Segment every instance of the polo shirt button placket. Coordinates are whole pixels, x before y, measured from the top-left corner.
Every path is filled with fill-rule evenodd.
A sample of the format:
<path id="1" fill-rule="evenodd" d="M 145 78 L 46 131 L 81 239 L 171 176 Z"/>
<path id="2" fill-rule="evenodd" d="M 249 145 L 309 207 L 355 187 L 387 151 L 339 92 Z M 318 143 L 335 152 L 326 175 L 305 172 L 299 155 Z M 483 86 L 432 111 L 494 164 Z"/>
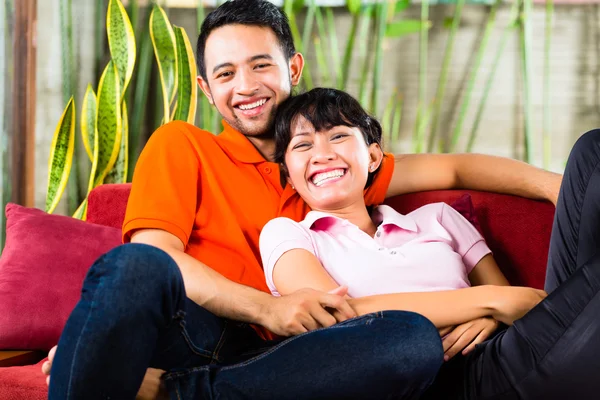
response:
<path id="1" fill-rule="evenodd" d="M 265 167 L 264 170 L 264 171 L 266 174 L 270 174 L 272 171 L 273 170 L 269 167 Z"/>

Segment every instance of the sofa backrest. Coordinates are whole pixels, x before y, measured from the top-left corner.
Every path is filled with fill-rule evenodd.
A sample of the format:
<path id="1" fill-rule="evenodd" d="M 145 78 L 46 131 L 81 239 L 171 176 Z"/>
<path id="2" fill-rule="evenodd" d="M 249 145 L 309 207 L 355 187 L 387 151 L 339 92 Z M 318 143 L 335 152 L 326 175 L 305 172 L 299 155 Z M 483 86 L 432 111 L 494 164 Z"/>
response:
<path id="1" fill-rule="evenodd" d="M 451 203 L 465 193 L 470 194 L 482 232 L 500 267 L 513 285 L 522 285 L 543 288 L 549 242 L 555 208 L 551 203 L 527 199 L 520 197 L 486 192 L 459 190 L 447 190 L 415 193 L 394 197 L 385 202 L 402 213 L 407 213 L 425 204 L 439 202 Z M 106 184 L 96 188 L 89 195 L 87 222 L 120 228 L 123 221 L 131 184 Z"/>

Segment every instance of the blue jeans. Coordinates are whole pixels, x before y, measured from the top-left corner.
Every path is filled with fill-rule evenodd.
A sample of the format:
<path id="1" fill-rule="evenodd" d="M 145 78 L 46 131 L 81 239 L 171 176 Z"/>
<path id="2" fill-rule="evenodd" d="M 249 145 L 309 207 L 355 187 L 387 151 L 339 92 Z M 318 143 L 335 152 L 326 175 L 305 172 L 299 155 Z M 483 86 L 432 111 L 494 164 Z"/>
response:
<path id="1" fill-rule="evenodd" d="M 134 399 L 148 366 L 167 370 L 165 381 L 172 399 L 352 399 L 417 399 L 432 381 L 442 363 L 443 353 L 439 334 L 431 322 L 416 313 L 393 311 L 378 312 L 350 320 L 325 329 L 321 329 L 278 341 L 263 341 L 248 324 L 217 317 L 186 297 L 181 273 L 173 260 L 160 249 L 141 244 L 128 244 L 119 247 L 102 256 L 91 268 L 84 282 L 81 298 L 70 316 L 62 334 L 52 369 L 49 400 L 98 399 Z"/>

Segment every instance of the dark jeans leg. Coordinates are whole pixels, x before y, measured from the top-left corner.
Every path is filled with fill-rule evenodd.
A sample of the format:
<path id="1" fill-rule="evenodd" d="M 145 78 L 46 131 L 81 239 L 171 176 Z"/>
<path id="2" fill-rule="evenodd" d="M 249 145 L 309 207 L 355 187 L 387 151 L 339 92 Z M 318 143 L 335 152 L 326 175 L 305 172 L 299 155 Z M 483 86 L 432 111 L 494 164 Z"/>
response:
<path id="1" fill-rule="evenodd" d="M 313 331 L 286 340 L 264 353 L 245 362 L 229 365 L 212 365 L 172 372 L 166 378 L 173 399 L 275 399 L 279 400 L 326 399 L 416 399 L 429 385 L 435 376 L 442 362 L 443 353 L 439 334 L 431 322 L 418 314 L 399 311 L 385 311 L 350 320 L 330 328 Z"/>
<path id="2" fill-rule="evenodd" d="M 591 131 L 581 137 L 572 150 L 564 175 L 552 233 L 546 284 L 549 296 L 515 324 L 478 347 L 469 355 L 443 367 L 441 376 L 434 386 L 436 395 L 428 398 L 485 399 L 595 399 L 600 397 L 600 297 L 600 193 L 600 131 Z M 453 396 L 439 397 L 444 390 Z"/>
<path id="3" fill-rule="evenodd" d="M 600 130 L 594 130 L 584 134 L 575 144 L 569 157 L 563 178 L 554 220 L 550 244 L 545 289 L 549 293 L 553 291 L 570 277 L 576 269 L 592 258 L 600 247 Z"/>
<path id="4" fill-rule="evenodd" d="M 68 320 L 60 339 L 57 353 L 52 367 L 49 400 L 100 399 L 134 399 L 148 366 L 167 369 L 176 367 L 206 365 L 219 359 L 220 351 L 242 351 L 244 346 L 255 346 L 263 341 L 248 327 L 238 329 L 235 323 L 216 317 L 186 298 L 182 277 L 176 264 L 167 254 L 157 248 L 140 244 L 128 244 L 114 249 L 97 260 L 86 277 L 80 300 Z M 237 344 L 222 349 L 226 340 Z"/>

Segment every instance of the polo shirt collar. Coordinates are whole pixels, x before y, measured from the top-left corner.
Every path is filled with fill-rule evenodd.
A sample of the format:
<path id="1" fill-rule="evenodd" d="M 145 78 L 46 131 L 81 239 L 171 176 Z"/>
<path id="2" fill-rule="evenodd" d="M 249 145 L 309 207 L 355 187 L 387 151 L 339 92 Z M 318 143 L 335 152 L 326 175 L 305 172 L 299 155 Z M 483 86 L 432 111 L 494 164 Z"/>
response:
<path id="1" fill-rule="evenodd" d="M 372 215 L 373 221 L 378 225 L 394 225 L 402 229 L 417 232 L 418 230 L 416 223 L 413 218 L 407 215 L 403 215 L 392 208 L 386 205 L 379 205 L 373 210 Z"/>
<path id="2" fill-rule="evenodd" d="M 380 205 L 373 210 L 372 217 L 376 225 L 394 225 L 402 229 L 410 231 L 417 232 L 418 230 L 416 223 L 410 216 L 400 214 L 391 207 L 384 205 Z M 333 226 L 349 224 L 347 220 L 329 214 L 324 212 L 316 211 L 310 211 L 302 222 L 307 228 L 312 229 L 318 221 L 327 219 Z"/>
<path id="3" fill-rule="evenodd" d="M 235 159 L 241 162 L 255 164 L 267 161 L 247 138 L 243 134 L 232 127 L 223 119 L 222 122 L 224 128 L 222 132 L 218 137 L 221 140 L 227 144 L 227 149 Z"/>
<path id="4" fill-rule="evenodd" d="M 342 223 L 348 223 L 348 221 L 344 219 L 332 215 L 324 212 L 316 211 L 310 211 L 301 223 L 307 227 L 307 228 L 312 229 L 317 222 L 321 220 L 328 220 L 335 224 Z"/>

